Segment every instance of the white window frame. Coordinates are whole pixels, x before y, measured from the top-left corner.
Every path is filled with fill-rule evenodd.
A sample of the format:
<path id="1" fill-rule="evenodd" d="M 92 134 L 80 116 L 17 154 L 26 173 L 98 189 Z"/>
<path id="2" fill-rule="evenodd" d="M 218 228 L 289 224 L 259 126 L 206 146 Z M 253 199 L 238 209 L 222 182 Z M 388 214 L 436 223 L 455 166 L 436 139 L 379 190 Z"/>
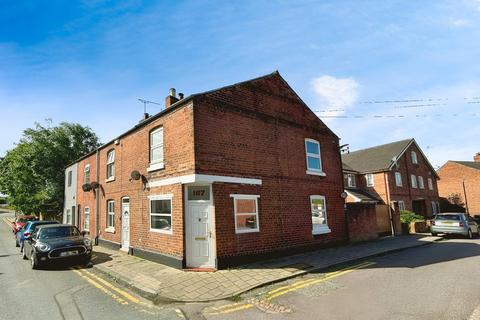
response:
<path id="1" fill-rule="evenodd" d="M 162 169 L 164 168 L 164 160 L 165 156 L 164 151 L 164 131 L 163 126 L 149 132 L 149 167 L 147 168 L 147 172 L 149 172 Z M 152 161 L 153 150 L 158 148 L 162 148 L 162 158 L 154 161 Z M 162 142 L 155 145 L 153 145 L 153 135 L 160 133 L 161 133 L 162 138 Z"/>
<path id="2" fill-rule="evenodd" d="M 350 187 L 356 187 L 356 179 L 355 174 L 347 174 L 347 186 Z"/>
<path id="3" fill-rule="evenodd" d="M 67 187 L 71 187 L 72 186 L 73 174 L 72 170 L 69 170 L 67 174 Z"/>
<path id="4" fill-rule="evenodd" d="M 411 187 L 413 188 L 417 188 L 418 186 L 417 181 L 417 177 L 413 174 L 411 174 Z"/>
<path id="5" fill-rule="evenodd" d="M 374 175 L 370 173 L 365 175 L 366 181 L 367 188 L 368 187 L 374 187 Z"/>
<path id="6" fill-rule="evenodd" d="M 321 147 L 319 141 L 313 139 L 307 138 L 305 140 L 305 144 L 306 162 L 307 168 L 306 173 L 310 175 L 316 175 L 323 176 L 327 175 L 323 172 L 323 168 L 321 156 Z M 308 159 L 310 157 L 319 159 L 320 168 L 319 169 L 315 168 L 309 168 Z M 308 153 L 307 144 L 308 142 L 316 144 L 318 146 L 319 154 Z"/>
<path id="7" fill-rule="evenodd" d="M 403 184 L 402 177 L 401 173 L 397 171 L 396 173 L 395 171 L 395 178 L 396 186 L 399 187 L 403 187 Z"/>
<path id="8" fill-rule="evenodd" d="M 89 231 L 90 219 L 90 209 L 87 205 L 85 208 L 84 206 L 84 223 L 83 228 L 85 231 Z M 87 216 L 88 214 L 88 218 Z"/>
<path id="9" fill-rule="evenodd" d="M 173 234 L 174 219 L 173 218 L 173 194 L 162 194 L 160 195 L 156 195 L 148 196 L 149 202 L 149 231 L 152 232 L 165 234 L 169 234 L 169 235 Z M 171 217 L 171 226 L 170 230 L 166 230 L 156 229 L 152 228 L 151 223 L 151 219 L 152 215 L 154 216 L 158 216 Z M 170 206 L 171 210 L 170 214 L 160 213 L 152 213 L 152 201 L 156 201 L 154 200 L 166 200 L 170 201 Z"/>
<path id="10" fill-rule="evenodd" d="M 234 213 L 235 233 L 238 234 L 258 232 L 260 231 L 259 211 L 258 208 L 258 198 L 260 198 L 260 195 L 242 194 L 231 194 L 230 197 L 233 198 L 234 204 Z M 254 215 L 257 223 L 256 228 L 254 229 L 239 230 L 237 227 L 237 216 L 245 216 L 245 215 L 249 216 Z M 236 201 L 239 200 L 254 200 L 255 202 L 255 211 L 257 212 L 251 213 L 237 213 L 237 205 Z"/>
<path id="11" fill-rule="evenodd" d="M 115 201 L 113 200 L 108 200 L 107 203 L 107 213 L 106 228 L 105 232 L 111 232 L 111 233 L 115 232 Z M 113 225 L 109 226 L 110 216 L 112 216 L 112 221 Z M 110 211 L 110 203 L 113 203 L 113 211 Z"/>
<path id="12" fill-rule="evenodd" d="M 432 178 L 427 178 L 428 189 L 431 190 L 433 190 L 433 182 Z"/>
<path id="13" fill-rule="evenodd" d="M 417 153 L 415 151 L 411 151 L 411 159 L 413 164 L 418 164 L 418 160 Z"/>
<path id="14" fill-rule="evenodd" d="M 405 211 L 405 202 L 403 200 L 399 200 L 398 203 L 399 211 Z"/>
<path id="15" fill-rule="evenodd" d="M 66 209 L 66 218 L 65 223 L 67 224 L 71 224 L 72 220 L 71 222 L 72 218 L 71 211 L 70 209 Z"/>
<path id="16" fill-rule="evenodd" d="M 431 201 L 432 214 L 435 215 L 439 213 L 437 210 L 438 210 L 437 202 L 433 201 Z"/>
<path id="17" fill-rule="evenodd" d="M 425 187 L 424 180 L 422 176 L 418 176 L 417 181 L 418 179 L 418 187 L 421 189 L 425 189 Z"/>
<path id="18" fill-rule="evenodd" d="M 316 199 L 322 199 L 324 202 L 324 208 L 325 224 L 314 224 L 313 221 L 313 217 L 312 220 L 312 233 L 313 235 L 317 235 L 329 233 L 331 232 L 331 230 L 328 226 L 328 212 L 326 202 L 326 197 L 322 195 L 311 195 L 310 198 L 310 213 L 312 217 L 313 215 L 313 210 L 312 201 Z"/>
<path id="19" fill-rule="evenodd" d="M 84 184 L 89 184 L 90 182 L 90 164 L 86 164 L 88 165 L 85 165 L 84 170 Z M 88 182 L 87 179 L 87 175 L 88 177 Z M 88 172 L 88 176 L 87 174 Z"/>
<path id="20" fill-rule="evenodd" d="M 107 152 L 107 161 L 106 178 L 106 182 L 109 182 L 115 180 L 115 149 L 112 149 Z M 112 167 L 112 171 L 110 177 L 109 174 L 109 167 Z"/>

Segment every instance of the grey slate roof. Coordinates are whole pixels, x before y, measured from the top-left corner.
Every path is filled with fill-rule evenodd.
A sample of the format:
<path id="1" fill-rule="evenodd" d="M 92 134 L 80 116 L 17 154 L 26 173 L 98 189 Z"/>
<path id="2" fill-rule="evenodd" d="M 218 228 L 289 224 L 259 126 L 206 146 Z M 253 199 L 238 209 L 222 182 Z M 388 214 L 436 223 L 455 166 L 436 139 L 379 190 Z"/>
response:
<path id="1" fill-rule="evenodd" d="M 452 162 L 460 164 L 474 169 L 480 170 L 480 162 L 470 161 L 452 161 Z"/>
<path id="2" fill-rule="evenodd" d="M 361 202 L 380 202 L 381 200 L 364 190 L 355 188 L 346 188 L 346 191 L 355 197 L 361 200 Z"/>
<path id="3" fill-rule="evenodd" d="M 399 156 L 412 141 L 413 139 L 404 140 L 377 146 L 348 153 L 349 154 L 342 154 L 342 161 L 344 166 L 363 173 L 387 171 L 392 163 L 392 158 Z"/>

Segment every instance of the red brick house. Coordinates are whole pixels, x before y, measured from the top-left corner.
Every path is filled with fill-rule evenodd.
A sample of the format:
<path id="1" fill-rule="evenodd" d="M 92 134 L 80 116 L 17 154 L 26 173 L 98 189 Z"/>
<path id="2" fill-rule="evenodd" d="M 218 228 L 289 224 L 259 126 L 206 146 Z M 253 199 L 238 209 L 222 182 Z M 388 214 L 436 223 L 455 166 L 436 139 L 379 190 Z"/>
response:
<path id="1" fill-rule="evenodd" d="M 457 195 L 459 202 L 463 203 L 467 213 L 471 215 L 480 215 L 480 153 L 477 153 L 474 157 L 474 161 L 449 161 L 442 166 L 437 172 L 441 179 L 438 184 L 439 194 L 442 198 L 449 198 L 450 195 Z"/>
<path id="2" fill-rule="evenodd" d="M 145 119 L 131 129 L 77 161 L 77 207 L 79 227 L 88 229 L 100 243 L 179 268 L 219 268 L 264 258 L 347 241 L 347 234 L 344 207 L 341 160 L 338 137 L 309 109 L 277 71 L 262 77 L 184 98 L 182 94 L 177 97 L 173 88 L 167 98 L 165 109 Z"/>
<path id="3" fill-rule="evenodd" d="M 389 205 L 394 211 L 409 210 L 426 217 L 430 217 L 439 211 L 439 201 L 437 185 L 438 175 L 414 139 L 409 139 L 342 154 L 344 173 L 344 181 L 348 195 L 347 202 L 370 202 Z"/>

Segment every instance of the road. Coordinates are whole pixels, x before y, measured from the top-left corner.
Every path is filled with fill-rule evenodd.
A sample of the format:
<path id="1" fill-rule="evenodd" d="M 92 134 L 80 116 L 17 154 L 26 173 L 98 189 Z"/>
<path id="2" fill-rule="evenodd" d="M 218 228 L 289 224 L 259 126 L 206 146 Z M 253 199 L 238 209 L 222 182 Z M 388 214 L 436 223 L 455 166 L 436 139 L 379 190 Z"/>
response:
<path id="1" fill-rule="evenodd" d="M 18 250 L 15 246 L 14 238 L 3 218 L 12 214 L 0 211 L 0 319 L 10 320 L 15 319 L 46 319 L 50 320 L 63 319 L 163 319 L 186 319 L 179 309 L 173 306 L 156 306 L 143 299 L 124 288 L 103 278 L 91 268 L 72 270 L 71 266 L 62 266 L 58 268 L 50 268 L 46 270 L 31 270 L 28 261 L 23 261 Z"/>
<path id="2" fill-rule="evenodd" d="M 82 269 L 73 269 L 67 266 L 48 270 L 31 270 L 28 262 L 22 260 L 11 233 L 2 218 L 9 214 L 0 213 L 0 319 L 102 319 L 150 319 L 233 320 L 256 319 L 269 320 L 286 319 L 290 320 L 321 319 L 436 319 L 480 319 L 480 239 L 449 238 L 437 243 L 355 263 L 321 273 L 311 274 L 254 290 L 230 300 L 206 303 L 154 305 L 97 273 L 92 268 Z"/>

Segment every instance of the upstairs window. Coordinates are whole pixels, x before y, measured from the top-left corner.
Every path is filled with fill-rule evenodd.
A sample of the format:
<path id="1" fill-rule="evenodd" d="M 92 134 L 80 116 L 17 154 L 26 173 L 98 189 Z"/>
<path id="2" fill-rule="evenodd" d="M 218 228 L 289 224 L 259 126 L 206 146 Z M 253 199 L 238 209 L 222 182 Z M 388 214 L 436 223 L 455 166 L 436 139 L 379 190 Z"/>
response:
<path id="1" fill-rule="evenodd" d="M 67 178 L 67 186 L 70 187 L 71 187 L 72 183 L 72 171 L 70 171 L 72 170 L 68 171 Z"/>
<path id="2" fill-rule="evenodd" d="M 420 189 L 424 189 L 425 188 L 424 184 L 424 180 L 422 176 L 418 176 L 418 185 Z"/>
<path id="3" fill-rule="evenodd" d="M 84 171 L 84 184 L 89 184 L 90 182 L 90 166 L 88 163 L 86 166 L 85 164 Z"/>
<path id="4" fill-rule="evenodd" d="M 413 188 L 417 188 L 417 178 L 416 176 L 412 174 L 411 177 L 411 187 Z"/>
<path id="5" fill-rule="evenodd" d="M 320 145 L 318 141 L 311 139 L 305 139 L 306 156 L 307 168 L 307 174 L 312 174 L 323 175 L 321 158 Z"/>
<path id="6" fill-rule="evenodd" d="M 111 149 L 107 154 L 107 180 L 113 180 L 115 176 L 115 150 Z"/>
<path id="7" fill-rule="evenodd" d="M 109 200 L 108 202 L 107 200 L 107 229 L 113 229 L 114 231 L 115 215 L 115 203 L 113 200 Z"/>
<path id="8" fill-rule="evenodd" d="M 402 177 L 400 172 L 395 172 L 395 176 L 396 186 L 401 187 L 403 186 Z"/>
<path id="9" fill-rule="evenodd" d="M 366 181 L 367 187 L 373 187 L 374 185 L 374 178 L 373 174 L 366 174 Z"/>
<path id="10" fill-rule="evenodd" d="M 149 171 L 160 169 L 164 169 L 164 150 L 163 145 L 164 147 L 163 127 L 153 130 L 150 134 L 150 164 Z"/>
<path id="11" fill-rule="evenodd" d="M 411 151 L 411 160 L 413 164 L 418 164 L 417 153 L 415 151 Z"/>
<path id="12" fill-rule="evenodd" d="M 429 190 L 433 190 L 433 182 L 432 178 L 428 178 L 427 183 L 428 181 L 428 186 Z"/>
<path id="13" fill-rule="evenodd" d="M 353 174 L 347 174 L 347 186 L 350 187 L 356 187 L 356 182 L 355 175 Z"/>

